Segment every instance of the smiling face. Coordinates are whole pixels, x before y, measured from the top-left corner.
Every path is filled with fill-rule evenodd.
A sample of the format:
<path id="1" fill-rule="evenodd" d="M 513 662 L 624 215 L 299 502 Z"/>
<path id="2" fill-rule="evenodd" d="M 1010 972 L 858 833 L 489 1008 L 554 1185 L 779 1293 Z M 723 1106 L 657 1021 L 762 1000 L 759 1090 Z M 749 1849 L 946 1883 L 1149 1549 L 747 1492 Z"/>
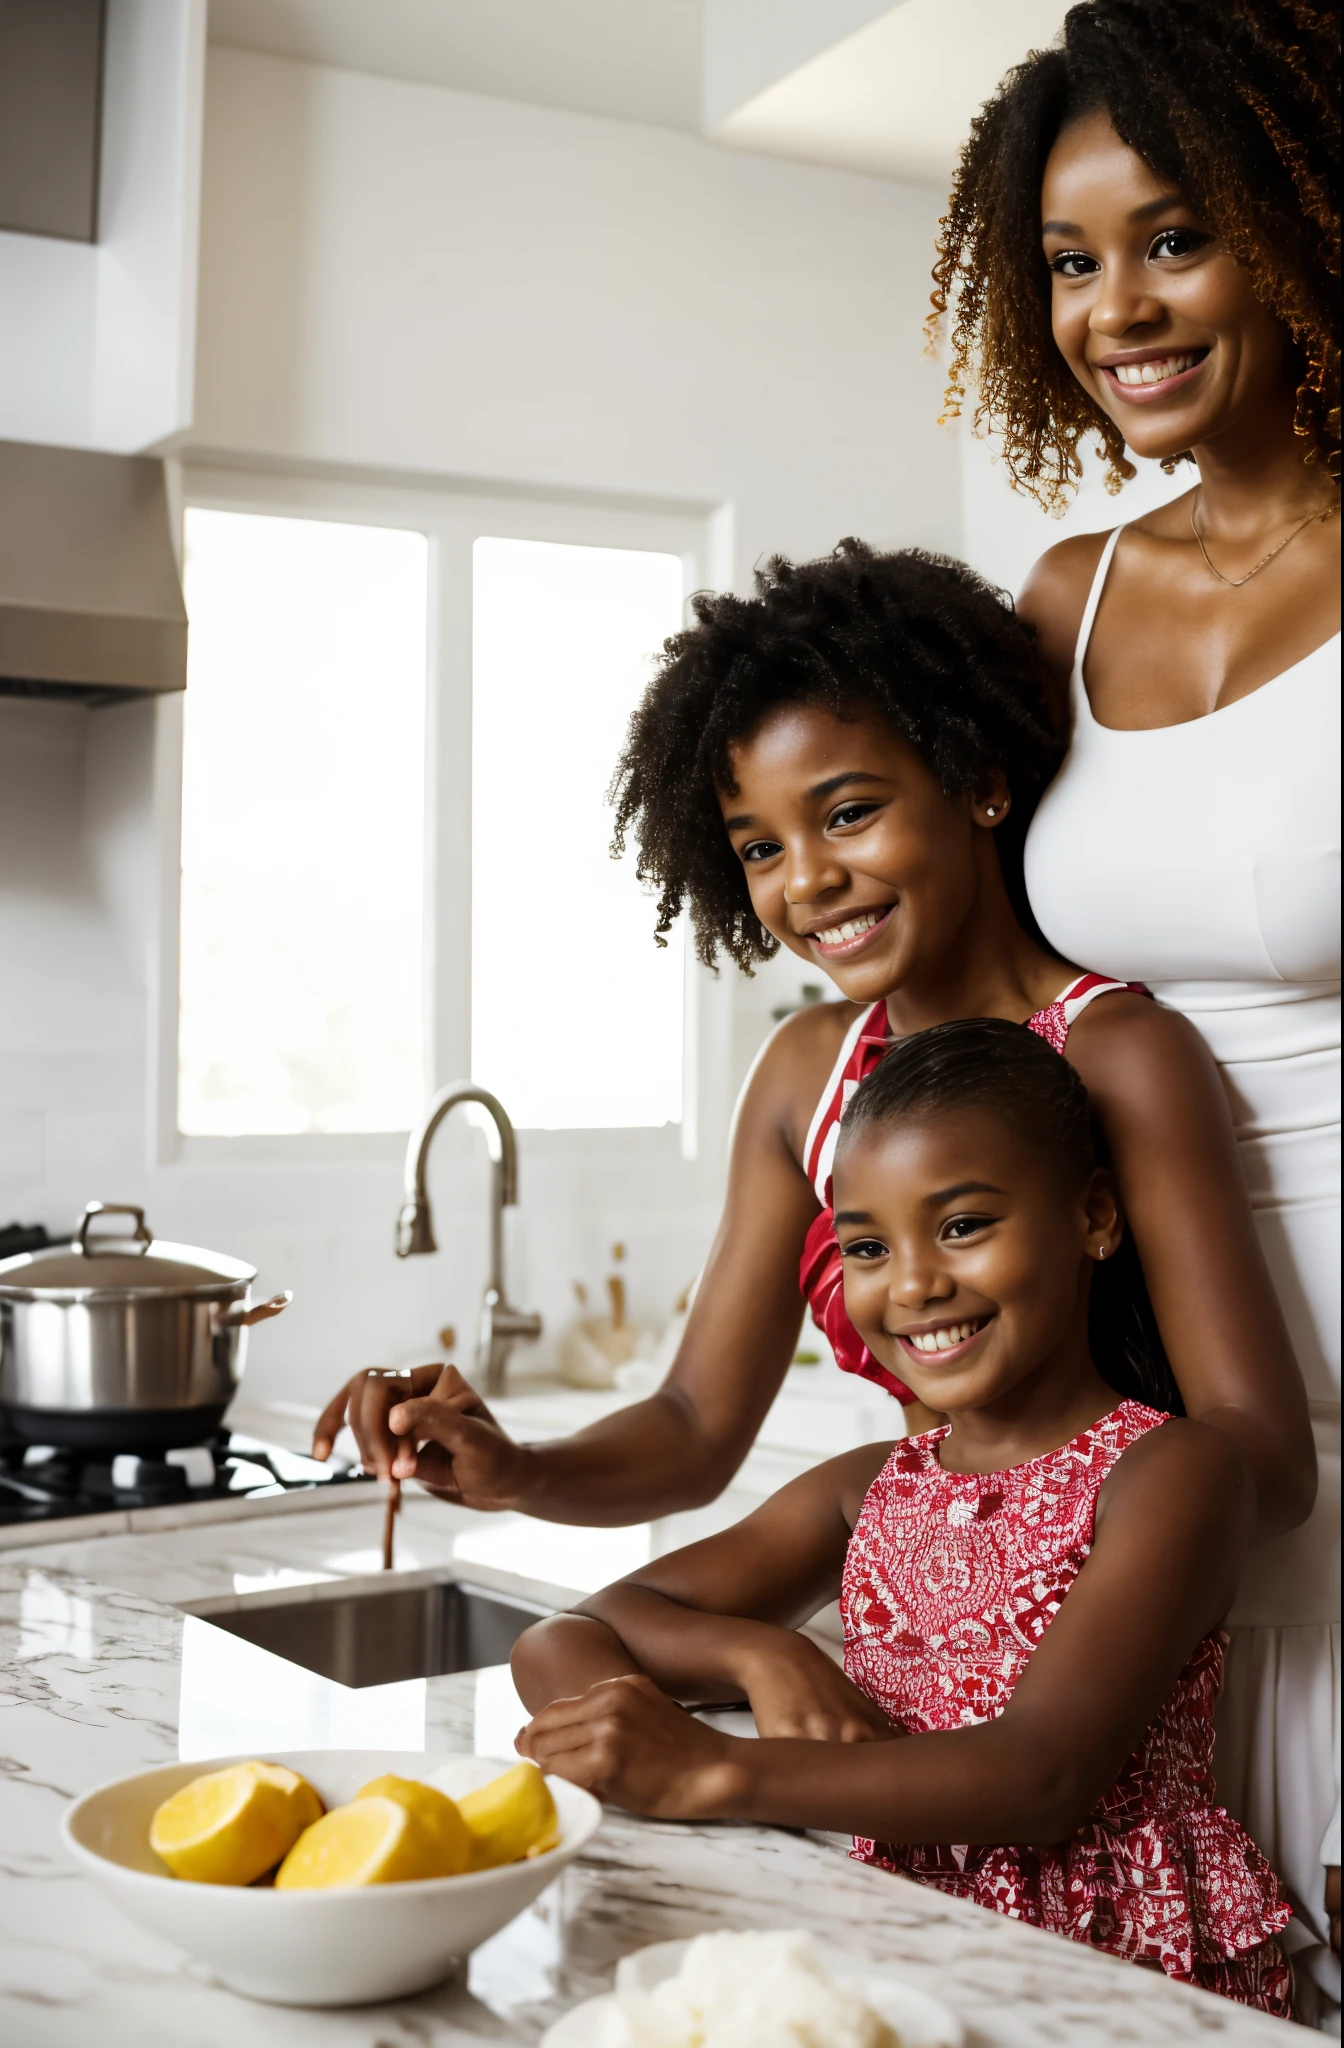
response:
<path id="1" fill-rule="evenodd" d="M 845 1310 L 872 1353 L 931 1409 L 951 1414 L 990 1407 L 1033 1380 L 1069 1391 L 1090 1368 L 1087 1341 L 1088 1278 L 1093 1261 L 1114 1251 L 1121 1232 L 1112 1180 L 1098 1171 L 1080 1187 L 1050 1148 L 1028 1140 L 1004 1115 L 982 1104 L 863 1127 L 838 1148 L 834 1176 L 835 1221 L 843 1258 Z"/>
<path id="2" fill-rule="evenodd" d="M 955 943 L 988 876 L 1001 887 L 991 831 L 1007 807 L 1004 780 L 995 775 L 981 797 L 948 798 L 922 756 L 877 713 L 862 707 L 843 719 L 821 705 L 797 704 L 779 708 L 730 752 L 735 789 L 719 794 L 725 825 L 744 868 L 753 909 L 766 929 L 799 957 L 822 967 L 851 1001 L 871 1003 L 901 986 Z"/>
<path id="3" fill-rule="evenodd" d="M 1182 198 L 1119 139 L 1104 111 L 1065 126 L 1048 157 L 1041 194 L 1043 249 L 1052 274 L 1052 325 L 1056 342 L 1074 377 L 1112 419 L 1136 454 L 1151 458 L 1176 455 L 1210 442 L 1273 405 L 1291 407 L 1294 382 L 1286 330 L 1254 296 L 1249 278 Z"/>

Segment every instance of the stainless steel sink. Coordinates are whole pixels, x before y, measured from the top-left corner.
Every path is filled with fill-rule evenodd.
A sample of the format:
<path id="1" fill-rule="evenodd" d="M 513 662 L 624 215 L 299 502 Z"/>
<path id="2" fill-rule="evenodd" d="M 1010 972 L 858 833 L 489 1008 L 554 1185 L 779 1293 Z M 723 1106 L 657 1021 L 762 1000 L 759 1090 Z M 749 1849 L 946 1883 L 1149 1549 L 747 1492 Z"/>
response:
<path id="1" fill-rule="evenodd" d="M 248 1605 L 244 1609 L 206 1614 L 208 1622 L 325 1678 L 356 1688 L 465 1671 L 507 1662 L 517 1637 L 548 1611 L 478 1587 L 452 1582 L 412 1587 L 394 1586 L 340 1596 Z"/>

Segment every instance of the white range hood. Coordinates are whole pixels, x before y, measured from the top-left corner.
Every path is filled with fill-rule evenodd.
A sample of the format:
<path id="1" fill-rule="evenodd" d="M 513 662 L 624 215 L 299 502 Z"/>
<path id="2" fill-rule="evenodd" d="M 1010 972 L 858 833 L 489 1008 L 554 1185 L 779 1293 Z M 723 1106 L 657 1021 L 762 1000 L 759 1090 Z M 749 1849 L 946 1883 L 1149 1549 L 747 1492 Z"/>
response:
<path id="1" fill-rule="evenodd" d="M 131 695 L 181 690 L 186 682 L 187 619 L 171 536 L 163 463 L 157 459 L 0 441 L 0 694 L 108 701 Z"/>

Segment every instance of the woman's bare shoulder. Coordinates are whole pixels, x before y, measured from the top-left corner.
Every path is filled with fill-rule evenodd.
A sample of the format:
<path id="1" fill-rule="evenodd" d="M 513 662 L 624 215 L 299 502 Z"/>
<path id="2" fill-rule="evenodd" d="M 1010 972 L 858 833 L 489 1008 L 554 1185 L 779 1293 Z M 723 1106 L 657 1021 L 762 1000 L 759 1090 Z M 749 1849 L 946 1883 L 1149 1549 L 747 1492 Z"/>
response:
<path id="1" fill-rule="evenodd" d="M 1069 537 L 1048 549 L 1032 567 L 1017 603 L 1018 612 L 1036 631 L 1038 648 L 1058 709 L 1067 704 L 1067 687 L 1087 600 L 1110 530 Z"/>

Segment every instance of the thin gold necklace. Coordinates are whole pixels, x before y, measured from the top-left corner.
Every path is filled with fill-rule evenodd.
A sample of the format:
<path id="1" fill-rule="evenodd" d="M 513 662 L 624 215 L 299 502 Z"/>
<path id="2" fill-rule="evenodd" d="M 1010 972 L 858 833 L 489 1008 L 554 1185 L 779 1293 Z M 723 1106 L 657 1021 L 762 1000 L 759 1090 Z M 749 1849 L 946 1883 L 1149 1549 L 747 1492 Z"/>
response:
<path id="1" fill-rule="evenodd" d="M 1308 524 L 1328 519 L 1339 508 L 1333 504 L 1308 516 L 1240 578 L 1232 579 L 1225 576 L 1212 561 L 1196 523 L 1196 510 L 1201 500 L 1202 486 L 1197 488 L 1191 503 L 1190 518 L 1191 530 L 1206 565 L 1215 578 L 1226 587 L 1233 589 L 1242 587 L 1274 559 Z"/>

